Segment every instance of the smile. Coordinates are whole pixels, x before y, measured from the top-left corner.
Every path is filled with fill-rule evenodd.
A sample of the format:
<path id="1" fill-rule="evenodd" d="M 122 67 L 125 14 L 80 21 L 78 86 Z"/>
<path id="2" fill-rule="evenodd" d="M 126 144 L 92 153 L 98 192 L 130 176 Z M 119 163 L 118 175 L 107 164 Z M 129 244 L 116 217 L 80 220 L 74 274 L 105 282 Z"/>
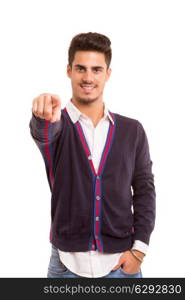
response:
<path id="1" fill-rule="evenodd" d="M 83 90 L 86 91 L 92 91 L 94 88 L 94 86 L 88 85 L 80 85 Z"/>

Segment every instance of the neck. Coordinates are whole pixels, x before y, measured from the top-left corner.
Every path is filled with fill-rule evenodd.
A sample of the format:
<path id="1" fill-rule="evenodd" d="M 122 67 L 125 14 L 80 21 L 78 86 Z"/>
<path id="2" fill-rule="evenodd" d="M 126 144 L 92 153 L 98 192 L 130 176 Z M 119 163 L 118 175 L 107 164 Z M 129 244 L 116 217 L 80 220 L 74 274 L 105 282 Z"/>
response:
<path id="1" fill-rule="evenodd" d="M 104 115 L 104 104 L 102 99 L 92 102 L 93 103 L 84 104 L 78 101 L 74 98 L 72 98 L 72 102 L 81 112 L 89 117 L 92 121 L 95 126 Z"/>

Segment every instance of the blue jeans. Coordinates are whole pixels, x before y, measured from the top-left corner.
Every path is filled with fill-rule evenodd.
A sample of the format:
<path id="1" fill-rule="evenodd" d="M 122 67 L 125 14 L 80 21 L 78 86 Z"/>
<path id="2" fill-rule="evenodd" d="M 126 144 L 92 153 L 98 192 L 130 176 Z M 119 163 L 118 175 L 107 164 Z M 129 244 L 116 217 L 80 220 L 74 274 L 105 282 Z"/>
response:
<path id="1" fill-rule="evenodd" d="M 52 245 L 52 250 L 49 264 L 48 269 L 47 277 L 50 278 L 79 278 L 84 276 L 80 276 L 70 271 L 60 260 L 59 254 L 57 249 L 56 247 Z M 138 273 L 130 274 L 125 273 L 121 267 L 114 271 L 110 271 L 110 273 L 105 276 L 103 276 L 101 277 L 108 278 L 142 278 L 142 274 L 141 269 Z"/>

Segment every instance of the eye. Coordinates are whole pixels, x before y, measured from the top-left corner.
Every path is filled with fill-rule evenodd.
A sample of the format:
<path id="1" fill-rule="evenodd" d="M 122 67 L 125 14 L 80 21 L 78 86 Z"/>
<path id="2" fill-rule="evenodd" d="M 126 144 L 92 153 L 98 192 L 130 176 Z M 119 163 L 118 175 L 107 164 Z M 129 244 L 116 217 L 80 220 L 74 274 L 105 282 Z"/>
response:
<path id="1" fill-rule="evenodd" d="M 78 69 L 78 71 L 83 71 L 85 69 L 83 67 L 79 66 Z"/>
<path id="2" fill-rule="evenodd" d="M 94 72 L 97 73 L 101 71 L 101 70 L 97 68 L 98 69 L 94 69 Z"/>

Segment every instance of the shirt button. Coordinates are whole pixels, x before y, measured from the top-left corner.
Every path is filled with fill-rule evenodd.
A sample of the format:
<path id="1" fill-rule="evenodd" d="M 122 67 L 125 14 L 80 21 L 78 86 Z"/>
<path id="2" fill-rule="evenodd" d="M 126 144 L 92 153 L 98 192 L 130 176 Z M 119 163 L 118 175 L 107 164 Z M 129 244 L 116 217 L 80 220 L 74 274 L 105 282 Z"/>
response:
<path id="1" fill-rule="evenodd" d="M 96 196 L 96 199 L 99 200 L 100 200 L 100 196 Z"/>
<path id="2" fill-rule="evenodd" d="M 96 221 L 99 221 L 99 217 L 96 217 Z"/>
<path id="3" fill-rule="evenodd" d="M 91 154 L 90 156 L 89 154 L 88 159 L 91 160 L 92 158 Z"/>

